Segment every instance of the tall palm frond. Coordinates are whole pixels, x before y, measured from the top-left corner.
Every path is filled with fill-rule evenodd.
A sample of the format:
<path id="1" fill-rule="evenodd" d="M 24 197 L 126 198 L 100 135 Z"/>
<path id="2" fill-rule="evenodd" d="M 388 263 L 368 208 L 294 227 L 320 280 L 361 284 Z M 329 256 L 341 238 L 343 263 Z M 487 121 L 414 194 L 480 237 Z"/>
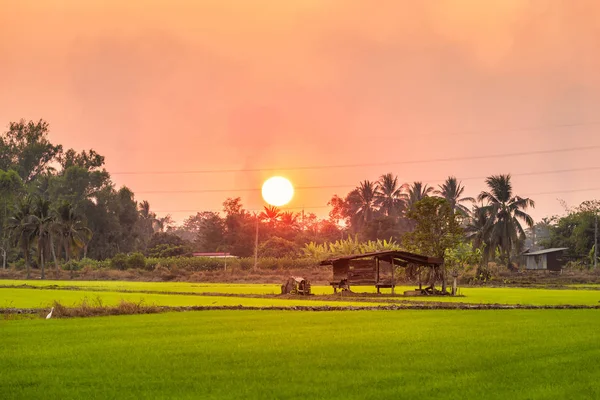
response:
<path id="1" fill-rule="evenodd" d="M 443 184 L 438 186 L 440 190 L 435 190 L 433 193 L 447 200 L 453 211 L 458 212 L 464 216 L 469 215 L 469 208 L 460 203 L 468 202 L 475 203 L 475 199 L 471 197 L 461 197 L 465 189 L 461 182 L 458 182 L 457 178 L 453 176 L 449 176 Z"/>
<path id="2" fill-rule="evenodd" d="M 510 175 L 495 175 L 487 178 L 486 183 L 489 189 L 488 191 L 482 191 L 478 197 L 478 201 L 486 202 L 482 209 L 487 215 L 489 219 L 488 238 L 490 245 L 493 249 L 499 248 L 505 262 L 510 263 L 511 254 L 513 250 L 517 248 L 519 241 L 524 240 L 525 236 L 525 231 L 521 223 L 524 222 L 528 228 L 533 227 L 533 219 L 525 211 L 531 207 L 535 207 L 534 201 L 528 198 L 523 198 L 513 195 L 513 190 Z"/>
<path id="3" fill-rule="evenodd" d="M 408 185 L 399 185 L 397 177 L 390 173 L 381 176 L 376 185 L 375 200 L 381 211 L 387 216 L 400 215 L 405 208 L 408 197 L 404 190 L 408 190 Z"/>
<path id="4" fill-rule="evenodd" d="M 408 209 L 412 208 L 417 202 L 427 197 L 433 192 L 434 188 L 422 183 L 422 182 L 417 181 L 409 186 L 408 197 Z"/>

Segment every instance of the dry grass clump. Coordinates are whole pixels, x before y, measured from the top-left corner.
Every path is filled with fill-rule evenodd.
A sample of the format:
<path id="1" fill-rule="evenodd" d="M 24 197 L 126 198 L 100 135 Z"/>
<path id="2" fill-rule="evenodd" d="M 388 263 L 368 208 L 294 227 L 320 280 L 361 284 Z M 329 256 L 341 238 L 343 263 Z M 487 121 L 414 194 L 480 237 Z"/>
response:
<path id="1" fill-rule="evenodd" d="M 119 315 L 148 314 L 159 313 L 164 309 L 155 305 L 148 305 L 141 301 L 137 303 L 121 300 L 119 304 L 115 305 L 104 305 L 102 301 L 99 297 L 91 302 L 85 298 L 81 304 L 70 307 L 64 305 L 58 301 L 54 301 L 53 306 L 52 318 L 65 318 L 88 317 L 102 316 Z M 40 310 L 39 316 L 45 318 L 50 310 Z"/>

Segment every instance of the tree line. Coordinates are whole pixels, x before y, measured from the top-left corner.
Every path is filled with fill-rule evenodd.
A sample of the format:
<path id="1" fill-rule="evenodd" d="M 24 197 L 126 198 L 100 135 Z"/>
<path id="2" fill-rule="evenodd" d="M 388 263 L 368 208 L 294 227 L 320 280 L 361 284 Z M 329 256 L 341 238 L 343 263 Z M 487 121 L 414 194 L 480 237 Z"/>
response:
<path id="1" fill-rule="evenodd" d="M 116 188 L 104 166 L 104 157 L 92 150 L 78 152 L 52 143 L 49 138 L 49 126 L 46 121 L 21 121 L 9 123 L 7 131 L 0 135 L 0 248 L 3 266 L 21 259 L 25 266 L 36 265 L 43 271 L 49 260 L 56 266 L 83 257 L 100 260 L 137 252 L 154 257 L 189 255 L 193 252 L 228 252 L 236 256 L 282 257 L 299 254 L 301 248 L 309 243 L 327 243 L 352 236 L 366 242 L 385 239 L 422 253 L 444 257 L 444 247 L 466 242 L 481 252 L 484 261 L 497 260 L 509 266 L 525 245 L 527 234 L 537 229 L 527 211 L 535 205 L 531 199 L 518 196 L 513 189 L 510 175 L 494 175 L 486 179 L 486 189 L 475 198 L 465 196 L 465 186 L 452 175 L 441 185 L 433 187 L 421 182 L 403 183 L 392 173 L 383 174 L 377 181 L 364 180 L 344 196 L 334 195 L 329 202 L 330 210 L 328 218 L 320 219 L 313 213 L 285 211 L 266 206 L 261 213 L 248 212 L 238 197 L 224 200 L 222 212 L 200 211 L 176 227 L 169 215 L 158 217 L 146 201 L 136 201 L 134 194 L 128 187 Z M 548 227 L 553 233 L 549 244 L 565 243 L 566 237 L 572 234 L 557 217 Z"/>

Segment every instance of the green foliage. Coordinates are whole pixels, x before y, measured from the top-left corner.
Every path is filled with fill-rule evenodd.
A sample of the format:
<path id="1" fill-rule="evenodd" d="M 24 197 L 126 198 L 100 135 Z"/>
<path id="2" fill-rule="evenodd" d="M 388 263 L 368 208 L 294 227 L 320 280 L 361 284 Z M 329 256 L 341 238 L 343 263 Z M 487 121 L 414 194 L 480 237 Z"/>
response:
<path id="1" fill-rule="evenodd" d="M 466 242 L 460 242 L 451 248 L 447 248 L 444 255 L 444 260 L 446 265 L 453 270 L 454 273 L 469 271 L 472 267 L 481 263 L 482 259 L 482 251 L 478 248 L 474 248 L 472 243 Z"/>
<path id="2" fill-rule="evenodd" d="M 525 223 L 528 228 L 533 228 L 533 219 L 525 212 L 530 208 L 536 207 L 534 201 L 528 198 L 522 198 L 514 194 L 510 175 L 492 175 L 485 180 L 490 191 L 482 191 L 478 197 L 478 201 L 487 203 L 479 211 L 485 216 L 486 222 L 483 239 L 487 250 L 484 255 L 487 260 L 495 249 L 500 249 L 501 260 L 506 266 L 511 266 L 511 259 L 519 249 L 519 244 L 525 240 L 525 231 L 521 223 Z"/>
<path id="3" fill-rule="evenodd" d="M 264 257 L 273 257 L 277 258 L 288 257 L 293 256 L 297 254 L 299 249 L 295 243 L 285 239 L 278 237 L 272 237 L 264 242 L 259 246 L 258 252 L 259 256 Z"/>
<path id="4" fill-rule="evenodd" d="M 138 252 L 128 255 L 126 264 L 128 268 L 140 268 L 142 269 L 146 267 L 146 259 L 144 255 L 141 253 Z"/>
<path id="5" fill-rule="evenodd" d="M 386 240 L 379 239 L 374 241 L 370 240 L 366 242 L 358 242 L 358 235 L 355 235 L 354 238 L 349 237 L 343 240 L 338 240 L 334 242 L 319 244 L 312 242 L 308 243 L 301 249 L 304 256 L 309 258 L 321 260 L 331 257 L 368 253 L 372 252 L 390 250 L 402 250 L 402 247 L 392 239 Z"/>
<path id="6" fill-rule="evenodd" d="M 593 266 L 594 228 L 596 211 L 600 213 L 600 202 L 591 201 L 587 201 L 582 203 L 576 208 L 569 210 L 568 215 L 555 219 L 549 226 L 549 238 L 540 243 L 546 247 L 566 247 L 565 255 L 567 259 L 579 261 Z"/>
<path id="7" fill-rule="evenodd" d="M 463 230 L 460 225 L 460 216 L 457 212 L 453 211 L 450 205 L 445 199 L 432 197 L 425 197 L 424 199 L 417 202 L 407 214 L 415 223 L 415 229 L 404 236 L 404 243 L 408 248 L 417 253 L 436 257 L 443 258 L 446 250 L 456 247 L 463 237 Z"/>
<path id="8" fill-rule="evenodd" d="M 121 270 L 125 270 L 127 267 L 127 263 L 128 259 L 126 254 L 120 253 L 118 253 L 111 259 L 110 264 L 111 268 Z"/>

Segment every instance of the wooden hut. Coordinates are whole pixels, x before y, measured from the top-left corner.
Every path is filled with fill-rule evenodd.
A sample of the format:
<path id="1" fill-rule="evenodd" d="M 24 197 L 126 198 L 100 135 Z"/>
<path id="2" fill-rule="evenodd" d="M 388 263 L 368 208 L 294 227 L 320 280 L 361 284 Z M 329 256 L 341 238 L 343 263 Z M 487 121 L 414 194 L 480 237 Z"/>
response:
<path id="1" fill-rule="evenodd" d="M 410 265 L 423 266 L 435 269 L 439 268 L 443 263 L 442 259 L 401 251 L 382 251 L 341 257 L 322 261 L 321 265 L 333 265 L 333 279 L 330 283 L 334 290 L 341 289 L 349 290 L 351 286 L 375 285 L 379 294 L 381 288 L 391 288 L 393 294 L 396 283 L 394 275 L 394 271 L 396 267 L 407 267 Z"/>

